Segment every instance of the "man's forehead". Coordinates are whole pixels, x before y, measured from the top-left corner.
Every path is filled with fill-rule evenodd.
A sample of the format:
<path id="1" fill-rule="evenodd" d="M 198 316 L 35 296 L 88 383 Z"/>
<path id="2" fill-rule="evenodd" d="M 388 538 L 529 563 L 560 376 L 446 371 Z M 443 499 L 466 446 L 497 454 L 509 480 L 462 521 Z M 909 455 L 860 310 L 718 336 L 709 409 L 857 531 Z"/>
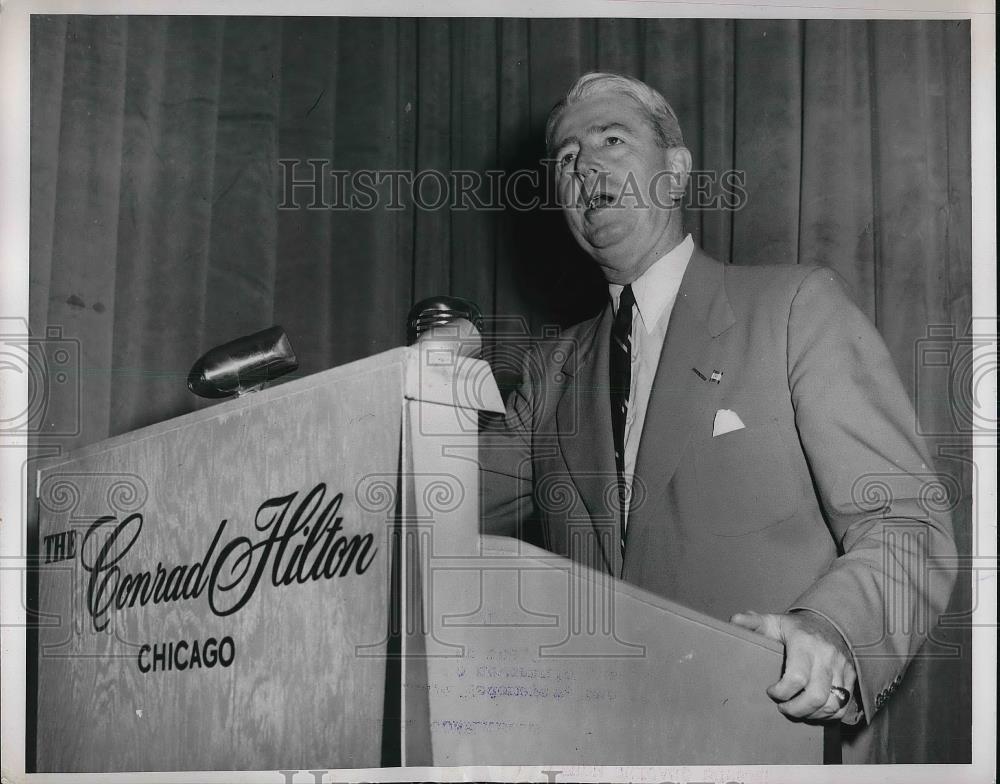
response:
<path id="1" fill-rule="evenodd" d="M 557 123 L 554 137 L 559 144 L 568 139 L 602 133 L 608 130 L 624 130 L 635 131 L 644 126 L 646 121 L 639 104 L 630 97 L 620 93 L 608 91 L 582 99 L 565 108 Z"/>

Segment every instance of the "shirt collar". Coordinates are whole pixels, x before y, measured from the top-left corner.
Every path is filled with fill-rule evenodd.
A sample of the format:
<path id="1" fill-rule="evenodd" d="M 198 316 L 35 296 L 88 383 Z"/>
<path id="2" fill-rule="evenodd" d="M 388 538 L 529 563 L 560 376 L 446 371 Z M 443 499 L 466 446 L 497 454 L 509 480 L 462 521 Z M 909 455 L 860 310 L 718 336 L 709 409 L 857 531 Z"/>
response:
<path id="1" fill-rule="evenodd" d="M 685 271 L 694 249 L 693 238 L 688 234 L 684 240 L 650 266 L 640 277 L 631 284 L 641 322 L 646 332 L 651 332 L 660 319 L 675 300 Z M 616 284 L 609 284 L 609 290 L 616 313 L 620 296 L 624 286 Z"/>

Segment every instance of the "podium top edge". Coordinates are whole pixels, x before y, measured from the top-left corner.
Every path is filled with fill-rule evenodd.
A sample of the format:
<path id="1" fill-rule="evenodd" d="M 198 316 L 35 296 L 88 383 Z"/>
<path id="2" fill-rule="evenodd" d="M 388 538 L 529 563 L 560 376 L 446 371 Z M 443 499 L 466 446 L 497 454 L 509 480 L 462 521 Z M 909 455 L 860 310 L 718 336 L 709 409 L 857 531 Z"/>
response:
<path id="1" fill-rule="evenodd" d="M 615 590 L 645 604 L 730 636 L 738 638 L 780 655 L 784 655 L 784 647 L 778 642 L 653 593 L 633 584 L 612 578 L 615 582 Z M 493 535 L 481 535 L 481 554 L 485 559 L 522 558 L 537 562 L 540 566 L 552 566 L 560 561 L 569 564 L 569 559 L 512 537 Z M 609 575 L 600 573 L 588 566 L 574 562 L 572 566 L 573 571 L 591 581 L 606 581 Z"/>
<path id="2" fill-rule="evenodd" d="M 355 376 L 362 376 L 394 366 L 399 366 L 400 401 L 403 395 L 403 378 L 410 351 L 407 347 L 397 347 L 377 354 L 281 383 L 238 397 L 230 398 L 193 411 L 82 446 L 60 455 L 38 461 L 38 472 L 44 472 L 60 465 L 104 452 L 127 443 L 143 440 L 223 416 L 235 414 L 282 398 L 334 383 Z"/>

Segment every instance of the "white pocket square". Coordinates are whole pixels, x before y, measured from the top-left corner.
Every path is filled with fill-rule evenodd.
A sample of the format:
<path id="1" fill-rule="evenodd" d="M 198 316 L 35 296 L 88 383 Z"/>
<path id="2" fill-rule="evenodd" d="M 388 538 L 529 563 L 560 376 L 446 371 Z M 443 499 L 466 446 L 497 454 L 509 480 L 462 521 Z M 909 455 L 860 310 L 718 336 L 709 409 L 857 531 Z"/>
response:
<path id="1" fill-rule="evenodd" d="M 716 414 L 713 429 L 713 437 L 715 437 L 738 430 L 744 429 L 745 425 L 737 414 L 733 411 L 726 409 L 719 409 Z"/>

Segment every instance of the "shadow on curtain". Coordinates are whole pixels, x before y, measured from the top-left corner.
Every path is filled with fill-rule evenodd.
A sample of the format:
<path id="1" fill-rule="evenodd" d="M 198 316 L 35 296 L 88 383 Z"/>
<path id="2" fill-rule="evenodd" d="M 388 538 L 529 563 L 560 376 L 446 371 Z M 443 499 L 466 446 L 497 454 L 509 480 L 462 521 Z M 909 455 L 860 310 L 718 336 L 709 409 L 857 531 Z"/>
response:
<path id="1" fill-rule="evenodd" d="M 917 404 L 942 470 L 964 488 L 953 512 L 960 552 L 971 553 L 971 445 L 955 418 L 949 377 L 919 361 L 931 326 L 963 336 L 971 317 L 970 32 L 965 22 L 292 18 L 32 16 L 30 317 L 34 335 L 54 326 L 81 347 L 79 396 L 54 389 L 45 417 L 53 422 L 79 418 L 79 434 L 45 444 L 66 450 L 190 411 L 199 405 L 183 385 L 193 359 L 216 344 L 279 322 L 287 330 L 305 375 L 404 343 L 406 310 L 421 297 L 444 293 L 470 297 L 516 332 L 577 321 L 599 306 L 606 292 L 591 263 L 571 245 L 557 212 L 512 208 L 539 192 L 543 128 L 548 110 L 581 72 L 604 69 L 636 75 L 660 90 L 676 109 L 708 194 L 719 196 L 724 172 L 742 172 L 746 203 L 739 211 L 714 204 L 686 211 L 686 225 L 709 254 L 733 264 L 824 263 L 843 275 L 881 331 Z M 959 624 L 937 633 L 934 658 L 917 659 L 886 713 L 888 731 L 874 758 L 886 762 L 960 762 L 970 756 L 969 634 Z M 336 198 L 334 172 L 526 172 L 500 199 L 506 210 L 432 208 L 434 177 L 427 176 L 419 199 L 404 189 L 395 205 L 382 200 L 369 210 L 324 207 Z M 314 201 L 308 159 L 326 161 L 318 206 Z M 952 610 L 971 607 L 968 579 L 957 588 Z"/>

